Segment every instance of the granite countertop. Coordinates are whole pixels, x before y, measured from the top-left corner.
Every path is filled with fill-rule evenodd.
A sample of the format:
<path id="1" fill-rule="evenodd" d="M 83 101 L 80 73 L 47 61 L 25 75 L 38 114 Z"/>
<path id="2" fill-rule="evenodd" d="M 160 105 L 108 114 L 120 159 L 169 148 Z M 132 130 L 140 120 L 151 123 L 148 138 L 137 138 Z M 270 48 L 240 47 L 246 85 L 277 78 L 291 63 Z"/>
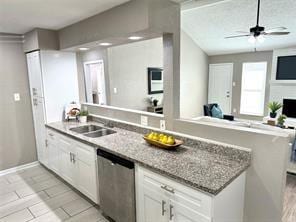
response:
<path id="1" fill-rule="evenodd" d="M 247 169 L 250 164 L 250 159 L 251 153 L 247 151 L 234 151 L 237 152 L 243 152 L 243 158 L 232 159 L 229 151 L 224 153 L 218 152 L 212 152 L 212 149 L 201 149 L 189 146 L 180 146 L 178 149 L 169 151 L 156 148 L 149 145 L 142 139 L 143 135 L 138 133 L 115 127 L 113 128 L 117 133 L 97 138 L 90 138 L 74 132 L 70 130 L 71 128 L 84 125 L 84 124 L 73 122 L 58 122 L 48 124 L 45 126 L 95 147 L 109 152 L 139 164 L 159 173 L 162 175 L 170 177 L 183 184 L 188 185 L 194 188 L 212 195 L 216 195 L 221 191 L 243 172 Z M 102 126 L 102 124 L 95 122 L 88 122 L 87 125 L 92 124 Z M 206 146 L 212 146 L 209 142 Z"/>

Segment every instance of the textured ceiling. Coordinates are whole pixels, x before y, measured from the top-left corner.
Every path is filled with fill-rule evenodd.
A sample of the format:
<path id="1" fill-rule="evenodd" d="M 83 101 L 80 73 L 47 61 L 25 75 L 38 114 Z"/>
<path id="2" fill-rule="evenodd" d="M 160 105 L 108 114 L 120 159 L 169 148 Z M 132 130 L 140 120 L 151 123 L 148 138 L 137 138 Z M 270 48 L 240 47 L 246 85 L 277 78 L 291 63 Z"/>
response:
<path id="1" fill-rule="evenodd" d="M 252 44 L 247 41 L 248 37 L 237 39 L 226 39 L 223 37 L 239 34 L 235 31 L 247 31 L 256 24 L 256 16 L 257 0 L 227 0 L 212 4 L 192 9 L 187 9 L 182 11 L 182 28 L 207 54 L 212 55 L 224 54 L 253 51 L 254 49 L 254 44 Z M 268 36 L 264 43 L 258 44 L 256 46 L 258 50 L 271 50 L 277 48 L 296 46 L 296 0 L 261 0 L 261 25 L 266 27 L 268 29 L 275 27 L 283 26 L 287 27 L 291 34 L 287 36 Z"/>
<path id="2" fill-rule="evenodd" d="M 130 1 L 128 0 L 0 0 L 0 33 L 12 33 L 23 34 L 26 32 L 31 30 L 36 27 L 57 30 L 86 18 L 107 10 L 117 5 Z"/>

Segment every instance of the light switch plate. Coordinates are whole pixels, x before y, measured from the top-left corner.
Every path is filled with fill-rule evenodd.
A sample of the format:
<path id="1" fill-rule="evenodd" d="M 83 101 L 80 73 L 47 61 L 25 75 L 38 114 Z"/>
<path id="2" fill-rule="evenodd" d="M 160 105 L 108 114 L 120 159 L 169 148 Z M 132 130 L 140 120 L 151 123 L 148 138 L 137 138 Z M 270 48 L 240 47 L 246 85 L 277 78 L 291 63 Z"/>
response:
<path id="1" fill-rule="evenodd" d="M 116 93 L 117 95 L 117 88 L 115 88 L 113 90 L 115 95 Z"/>
<path id="2" fill-rule="evenodd" d="M 160 120 L 160 129 L 162 130 L 166 130 L 165 120 Z"/>
<path id="3" fill-rule="evenodd" d="M 14 93 L 14 101 L 20 101 L 20 94 L 18 93 Z"/>
<path id="4" fill-rule="evenodd" d="M 237 111 L 237 109 L 235 107 L 233 110 L 233 113 L 236 113 Z"/>
<path id="5" fill-rule="evenodd" d="M 148 126 L 148 117 L 146 116 L 141 116 L 141 125 L 146 126 Z"/>

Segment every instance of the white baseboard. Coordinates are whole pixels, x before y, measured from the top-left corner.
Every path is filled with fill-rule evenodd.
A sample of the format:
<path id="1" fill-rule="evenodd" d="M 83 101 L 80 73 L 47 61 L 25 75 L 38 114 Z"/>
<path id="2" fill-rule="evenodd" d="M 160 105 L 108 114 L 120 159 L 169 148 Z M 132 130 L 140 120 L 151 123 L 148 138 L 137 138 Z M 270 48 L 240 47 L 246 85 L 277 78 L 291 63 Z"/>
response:
<path id="1" fill-rule="evenodd" d="M 33 162 L 26 164 L 15 167 L 0 171 L 0 176 L 2 176 L 6 175 L 10 173 L 17 172 L 17 171 L 29 168 L 40 165 L 39 161 L 34 161 L 36 162 Z"/>

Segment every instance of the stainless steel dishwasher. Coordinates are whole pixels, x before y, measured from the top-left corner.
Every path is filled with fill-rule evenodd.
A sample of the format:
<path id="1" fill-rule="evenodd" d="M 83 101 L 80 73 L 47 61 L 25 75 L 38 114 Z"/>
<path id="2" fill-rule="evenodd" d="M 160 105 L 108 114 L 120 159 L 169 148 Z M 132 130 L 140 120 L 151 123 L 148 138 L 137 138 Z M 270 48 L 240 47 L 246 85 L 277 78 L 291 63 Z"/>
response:
<path id="1" fill-rule="evenodd" d="M 100 202 L 101 208 L 104 214 L 112 219 L 117 222 L 136 222 L 135 191 L 135 180 L 134 163 L 125 159 L 119 157 L 107 152 L 97 149 L 98 161 L 99 186 Z"/>

